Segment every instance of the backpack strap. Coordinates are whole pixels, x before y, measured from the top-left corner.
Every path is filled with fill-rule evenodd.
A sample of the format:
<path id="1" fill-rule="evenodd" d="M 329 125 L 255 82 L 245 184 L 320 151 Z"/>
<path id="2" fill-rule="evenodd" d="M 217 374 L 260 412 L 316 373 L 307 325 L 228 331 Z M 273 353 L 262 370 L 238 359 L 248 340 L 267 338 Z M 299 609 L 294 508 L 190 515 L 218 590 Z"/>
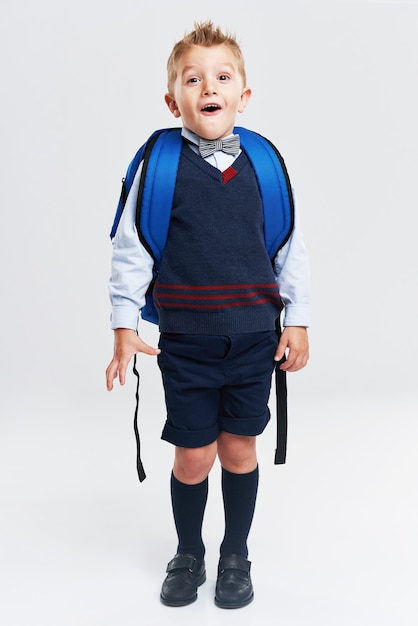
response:
<path id="1" fill-rule="evenodd" d="M 173 128 L 160 131 L 149 139 L 144 155 L 144 164 L 142 169 L 137 201 L 136 220 L 137 231 L 141 242 L 154 259 L 153 278 L 146 295 L 146 302 L 141 311 L 141 318 L 158 325 L 158 314 L 154 305 L 152 296 L 154 284 L 160 268 L 161 261 L 167 240 L 179 161 L 183 143 L 181 135 L 181 128 Z"/>
<path id="2" fill-rule="evenodd" d="M 276 414 L 276 420 L 277 424 L 276 431 L 276 446 L 274 464 L 284 464 L 286 460 L 287 436 L 287 426 L 288 422 L 287 409 L 287 390 L 286 371 L 281 370 L 280 367 L 286 360 L 286 355 L 276 364 L 275 369 Z M 281 334 L 280 318 L 276 318 L 276 332 L 279 342 Z"/>
<path id="3" fill-rule="evenodd" d="M 122 180 L 122 187 L 120 196 L 116 211 L 115 216 L 110 235 L 111 240 L 114 237 L 130 191 L 136 175 L 139 166 L 141 162 L 151 150 L 154 143 L 160 134 L 173 130 L 178 130 L 176 129 L 162 129 L 160 130 L 156 130 L 138 150 L 129 165 L 125 176 Z"/>
<path id="4" fill-rule="evenodd" d="M 284 246 L 291 234 L 294 224 L 294 209 L 293 196 L 289 176 L 282 156 L 273 144 L 266 138 L 250 130 L 240 127 L 235 127 L 234 132 L 240 135 L 242 148 L 246 153 L 255 171 L 263 203 L 264 219 L 264 233 L 266 246 L 270 259 L 273 260 L 280 248 Z"/>
<path id="5" fill-rule="evenodd" d="M 140 163 L 143 158 L 145 150 L 147 144 L 145 142 L 139 149 L 129 165 L 125 176 L 122 180 L 122 188 L 115 216 L 110 235 L 110 238 L 113 239 L 116 233 L 118 225 L 124 209 L 129 192 L 131 188 Z"/>
<path id="6" fill-rule="evenodd" d="M 144 156 L 144 164 L 141 176 L 137 201 L 136 224 L 140 240 L 153 257 L 158 272 L 167 239 L 179 161 L 183 142 L 181 135 L 181 128 L 163 129 L 152 136 L 148 142 Z"/>
<path id="7" fill-rule="evenodd" d="M 287 360 L 285 356 L 281 361 L 276 364 L 275 371 L 276 408 L 276 421 L 277 425 L 276 432 L 276 446 L 274 464 L 285 464 L 286 460 L 287 438 L 287 426 L 288 422 L 287 417 L 287 393 L 286 372 L 280 369 L 281 364 Z"/>
<path id="8" fill-rule="evenodd" d="M 153 303 L 152 295 L 153 285 L 158 273 L 167 238 L 169 226 L 179 159 L 183 143 L 180 128 L 157 130 L 149 139 L 145 145 L 140 159 L 144 161 L 138 192 L 136 215 L 136 227 L 141 242 L 154 259 L 153 280 L 146 295 L 146 302 L 141 312 L 142 318 L 158 325 L 158 316 Z M 136 401 L 134 417 L 134 429 L 137 447 L 137 470 L 139 481 L 142 482 L 146 477 L 140 454 L 141 447 L 138 424 L 140 376 L 134 355 L 133 371 L 137 379 L 136 390 Z M 140 160 L 137 165 L 132 166 L 136 173 Z"/>
<path id="9" fill-rule="evenodd" d="M 136 440 L 137 452 L 137 470 L 139 481 L 141 482 L 145 480 L 146 476 L 142 462 L 140 453 L 141 449 L 139 432 L 138 423 L 139 399 L 140 375 L 137 366 L 137 354 L 135 354 L 133 361 L 133 372 L 136 377 L 136 393 L 135 391 L 136 402 L 134 416 L 134 431 Z"/>
<path id="10" fill-rule="evenodd" d="M 264 233 L 266 246 L 270 259 L 273 260 L 280 249 L 288 241 L 294 226 L 294 205 L 290 179 L 282 156 L 273 144 L 266 138 L 245 128 L 237 127 L 233 130 L 240 135 L 242 148 L 246 153 L 255 171 L 263 203 L 264 221 Z M 280 369 L 280 365 L 287 360 L 285 355 L 282 360 L 275 365 L 276 414 L 276 439 L 275 464 L 284 464 L 286 459 L 287 437 L 287 389 L 286 372 Z M 281 333 L 280 320 L 279 316 L 276 320 L 276 332 L 279 341 Z"/>

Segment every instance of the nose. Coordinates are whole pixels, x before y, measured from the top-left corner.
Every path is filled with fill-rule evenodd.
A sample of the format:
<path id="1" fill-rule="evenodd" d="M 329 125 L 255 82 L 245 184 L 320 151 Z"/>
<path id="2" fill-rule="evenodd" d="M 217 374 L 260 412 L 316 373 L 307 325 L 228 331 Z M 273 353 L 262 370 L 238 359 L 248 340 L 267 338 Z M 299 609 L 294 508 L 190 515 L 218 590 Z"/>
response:
<path id="1" fill-rule="evenodd" d="M 216 83 L 213 79 L 209 78 L 203 82 L 202 88 L 203 90 L 203 95 L 215 95 L 217 94 L 217 90 Z"/>

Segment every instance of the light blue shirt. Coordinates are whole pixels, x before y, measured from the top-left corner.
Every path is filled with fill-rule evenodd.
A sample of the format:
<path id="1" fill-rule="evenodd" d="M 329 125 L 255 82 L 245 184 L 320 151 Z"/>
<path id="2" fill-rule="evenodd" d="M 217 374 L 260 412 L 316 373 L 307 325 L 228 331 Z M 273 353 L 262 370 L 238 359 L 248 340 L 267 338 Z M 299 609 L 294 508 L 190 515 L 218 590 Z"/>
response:
<path id="1" fill-rule="evenodd" d="M 141 163 L 128 196 L 113 242 L 113 250 L 109 290 L 112 306 L 111 327 L 137 329 L 139 314 L 145 303 L 145 295 L 153 276 L 153 258 L 140 242 L 135 225 L 136 209 L 136 200 L 142 167 Z M 273 265 L 279 292 L 284 305 L 283 325 L 309 327 L 310 323 L 309 288 L 309 262 L 300 227 L 299 217 L 294 196 L 295 212 L 295 222 L 291 237 L 275 257 Z M 230 167 L 238 155 L 230 155 L 221 151 L 217 151 L 205 159 L 208 163 L 222 171 Z M 198 152 L 199 137 L 184 127 L 181 134 L 190 142 L 190 148 Z"/>

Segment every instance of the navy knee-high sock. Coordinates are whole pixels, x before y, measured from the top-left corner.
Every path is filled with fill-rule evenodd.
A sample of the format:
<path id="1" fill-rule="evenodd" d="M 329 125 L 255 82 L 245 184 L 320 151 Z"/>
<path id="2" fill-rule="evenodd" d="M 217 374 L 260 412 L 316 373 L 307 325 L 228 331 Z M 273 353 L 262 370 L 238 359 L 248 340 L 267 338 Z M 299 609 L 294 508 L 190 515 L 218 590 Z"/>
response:
<path id="1" fill-rule="evenodd" d="M 250 473 L 244 474 L 238 474 L 232 473 L 222 468 L 222 486 L 225 515 L 225 534 L 220 549 L 220 555 L 225 556 L 235 554 L 247 558 L 248 554 L 247 541 L 253 518 L 258 487 L 259 472 L 258 467 Z"/>
<path id="2" fill-rule="evenodd" d="M 198 558 L 203 558 L 205 553 L 205 549 L 202 537 L 202 523 L 208 495 L 208 480 L 207 478 L 201 483 L 194 485 L 185 484 L 177 480 L 173 473 L 171 476 L 171 494 L 174 519 L 178 537 L 178 542 L 177 553 L 182 554 L 192 554 Z"/>

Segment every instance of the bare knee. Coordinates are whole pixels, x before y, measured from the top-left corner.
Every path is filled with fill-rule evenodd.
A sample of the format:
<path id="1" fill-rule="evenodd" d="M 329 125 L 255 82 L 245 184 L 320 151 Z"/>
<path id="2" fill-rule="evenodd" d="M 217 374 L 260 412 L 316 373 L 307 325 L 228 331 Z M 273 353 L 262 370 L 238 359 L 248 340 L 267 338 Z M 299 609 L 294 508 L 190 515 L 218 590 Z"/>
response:
<path id="1" fill-rule="evenodd" d="M 215 442 L 210 445 L 198 448 L 186 448 L 176 447 L 175 452 L 175 457 L 173 471 L 175 477 L 181 482 L 188 484 L 197 484 L 205 480 L 212 467 L 216 457 L 217 447 L 217 443 Z"/>
<path id="2" fill-rule="evenodd" d="M 218 439 L 218 454 L 222 467 L 231 472 L 236 473 L 248 473 L 254 470 L 257 466 L 256 443 L 256 437 L 243 436 L 222 432 Z"/>

